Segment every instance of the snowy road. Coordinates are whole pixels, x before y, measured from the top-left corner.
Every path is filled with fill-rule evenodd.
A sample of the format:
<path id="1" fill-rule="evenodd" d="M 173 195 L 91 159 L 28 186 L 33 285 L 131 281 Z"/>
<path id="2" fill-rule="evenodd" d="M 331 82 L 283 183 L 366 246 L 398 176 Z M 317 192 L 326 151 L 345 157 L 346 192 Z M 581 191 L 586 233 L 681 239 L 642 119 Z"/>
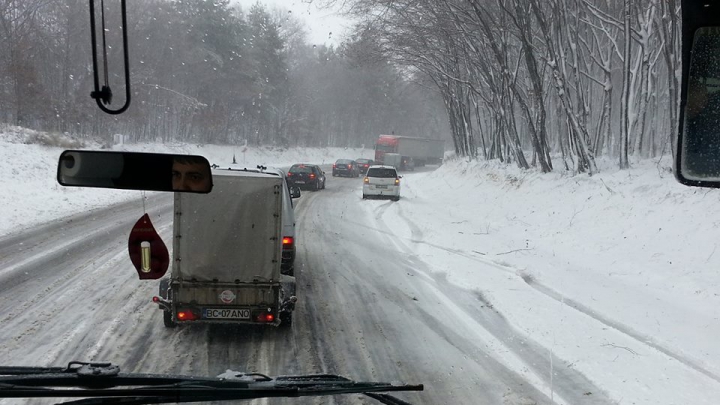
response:
<path id="1" fill-rule="evenodd" d="M 107 361 L 122 365 L 124 371 L 161 372 L 215 375 L 227 370 L 263 372 L 270 375 L 330 372 L 361 380 L 398 380 L 426 385 L 424 393 L 397 394 L 412 403 L 529 404 L 562 403 L 572 404 L 611 403 L 604 393 L 573 369 L 551 365 L 549 350 L 524 339 L 479 293 L 455 287 L 436 275 L 396 237 L 384 219 L 393 201 L 363 201 L 360 197 L 361 180 L 328 177 L 326 191 L 303 193 L 296 208 L 299 246 L 297 268 L 299 300 L 292 329 L 195 326 L 167 329 L 162 326 L 161 313 L 149 300 L 157 292 L 157 282 L 139 282 L 125 252 L 128 230 L 143 213 L 139 199 L 108 210 L 83 214 L 0 240 L 0 358 L 8 365 L 60 365 L 72 360 Z M 170 240 L 172 199 L 168 194 L 149 197 L 146 207 L 165 242 Z M 335 403 L 358 403 L 359 396 L 335 397 Z M 423 238 L 418 230 L 412 237 Z M 289 400 L 285 403 L 307 403 Z"/>

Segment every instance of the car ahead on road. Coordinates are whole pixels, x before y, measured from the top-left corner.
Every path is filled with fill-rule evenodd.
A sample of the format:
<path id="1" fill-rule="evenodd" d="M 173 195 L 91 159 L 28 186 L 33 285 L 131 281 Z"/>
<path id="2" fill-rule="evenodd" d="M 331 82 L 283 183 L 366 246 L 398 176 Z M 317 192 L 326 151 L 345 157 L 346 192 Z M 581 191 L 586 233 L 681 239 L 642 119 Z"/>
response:
<path id="1" fill-rule="evenodd" d="M 353 160 L 345 159 L 338 159 L 333 165 L 333 176 L 359 177 L 360 173 L 357 162 Z"/>
<path id="2" fill-rule="evenodd" d="M 401 170 L 403 170 L 414 171 L 415 167 L 415 165 L 414 161 L 411 157 L 407 156 L 403 156 L 402 159 L 401 166 Z"/>
<path id="3" fill-rule="evenodd" d="M 363 181 L 363 199 L 374 197 L 388 197 L 396 201 L 400 200 L 400 182 L 401 176 L 399 176 L 395 167 L 389 166 L 374 165 L 369 167 L 366 175 Z"/>
<path id="4" fill-rule="evenodd" d="M 374 165 L 374 160 L 370 159 L 366 159 L 362 158 L 364 159 L 356 159 L 356 162 L 359 168 L 361 174 L 366 174 L 369 167 L 373 165 Z"/>
<path id="5" fill-rule="evenodd" d="M 325 173 L 319 166 L 308 164 L 294 164 L 289 170 L 287 174 L 287 180 L 290 185 L 303 189 L 308 189 L 316 191 L 321 189 L 325 189 L 326 178 Z"/>

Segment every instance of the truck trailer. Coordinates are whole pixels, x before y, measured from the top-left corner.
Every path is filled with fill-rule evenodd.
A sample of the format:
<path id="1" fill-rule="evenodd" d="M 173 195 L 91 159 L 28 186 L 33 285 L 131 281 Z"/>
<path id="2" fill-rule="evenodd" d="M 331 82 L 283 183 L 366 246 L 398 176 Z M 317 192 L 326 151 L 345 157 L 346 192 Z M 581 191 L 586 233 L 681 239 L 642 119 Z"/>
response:
<path id="1" fill-rule="evenodd" d="M 384 158 L 386 153 L 396 153 L 403 157 L 407 157 L 411 159 L 416 166 L 423 166 L 426 164 L 442 164 L 444 156 L 444 141 L 437 139 L 431 139 L 392 135 L 380 135 L 375 146 L 375 162 L 378 164 L 386 164 Z"/>
<path id="2" fill-rule="evenodd" d="M 288 227 L 294 227 L 294 214 L 292 210 L 292 195 L 299 196 L 299 192 L 288 187 L 284 174 L 279 170 L 245 170 L 213 170 L 214 189 L 209 194 L 175 193 L 173 233 L 173 251 L 170 277 L 161 280 L 158 297 L 152 298 L 164 312 L 164 323 L 166 327 L 195 323 L 236 323 L 278 325 L 291 323 L 295 302 L 295 277 L 282 269 L 283 255 L 289 244 L 294 244 L 294 235 L 286 235 Z"/>

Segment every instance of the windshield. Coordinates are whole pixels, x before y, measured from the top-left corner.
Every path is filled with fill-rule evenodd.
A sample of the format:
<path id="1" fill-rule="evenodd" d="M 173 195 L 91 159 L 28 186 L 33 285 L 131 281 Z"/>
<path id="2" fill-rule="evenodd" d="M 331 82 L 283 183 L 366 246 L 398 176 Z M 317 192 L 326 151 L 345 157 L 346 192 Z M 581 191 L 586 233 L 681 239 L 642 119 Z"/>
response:
<path id="1" fill-rule="evenodd" d="M 390 145 L 385 145 L 380 144 L 376 145 L 376 150 L 379 151 L 388 152 L 392 152 L 396 150 L 394 146 Z"/>
<path id="2" fill-rule="evenodd" d="M 458 0 L 132 0 L 123 23 L 119 1 L 94 2 L 96 50 L 92 48 L 89 2 L 80 0 L 0 0 L 0 366 L 66 366 L 69 361 L 112 362 L 126 372 L 217 376 L 229 370 L 270 375 L 336 374 L 358 381 L 386 381 L 425 385 L 425 391 L 392 394 L 412 404 L 716 404 L 720 395 L 720 190 L 686 188 L 673 180 L 673 157 L 697 146 L 717 173 L 716 153 L 698 143 L 677 147 L 679 112 L 696 107 L 682 101 L 680 1 Z M 211 193 L 201 194 L 66 187 L 57 183 L 59 155 L 66 150 L 130 151 L 203 156 L 213 165 Z M 700 105 L 720 100 L 717 28 L 704 31 L 714 52 L 697 52 L 693 57 L 709 61 L 691 72 Z M 127 28 L 130 105 L 123 114 L 105 114 L 97 105 L 116 110 L 126 103 L 123 28 Z M 113 170 L 79 163 L 68 170 L 82 179 L 105 175 Z M 687 128 L 703 125 L 702 138 L 715 139 L 717 108 Z M 354 394 L 335 397 L 329 403 L 373 403 Z M 267 403 L 308 403 L 297 398 L 269 399 Z M 109 105 L 90 97 L 109 93 Z"/>

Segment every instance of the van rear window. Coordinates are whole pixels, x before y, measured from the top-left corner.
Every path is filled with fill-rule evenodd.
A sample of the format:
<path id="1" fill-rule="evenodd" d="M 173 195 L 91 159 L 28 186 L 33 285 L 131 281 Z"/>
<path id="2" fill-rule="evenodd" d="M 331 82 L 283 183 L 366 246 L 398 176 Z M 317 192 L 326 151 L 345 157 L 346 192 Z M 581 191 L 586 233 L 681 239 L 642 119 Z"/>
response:
<path id="1" fill-rule="evenodd" d="M 368 171 L 367 176 L 370 177 L 389 178 L 393 178 L 397 177 L 396 169 L 388 168 L 372 168 Z"/>

